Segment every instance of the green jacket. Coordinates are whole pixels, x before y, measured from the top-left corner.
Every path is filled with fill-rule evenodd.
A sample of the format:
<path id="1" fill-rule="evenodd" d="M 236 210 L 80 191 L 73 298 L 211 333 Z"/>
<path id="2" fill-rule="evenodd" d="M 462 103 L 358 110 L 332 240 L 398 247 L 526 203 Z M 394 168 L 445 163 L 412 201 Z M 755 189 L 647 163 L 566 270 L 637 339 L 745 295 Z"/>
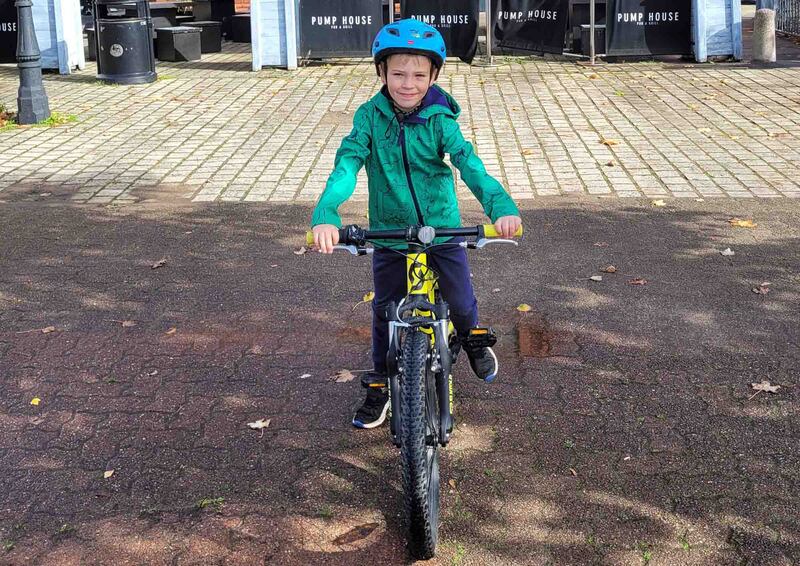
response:
<path id="1" fill-rule="evenodd" d="M 435 84 L 427 93 L 418 112 L 399 123 L 385 88 L 357 110 L 352 131 L 343 141 L 336 155 L 334 169 L 312 215 L 311 225 L 325 224 L 342 225 L 338 207 L 353 194 L 359 169 L 365 165 L 368 177 L 370 228 L 374 230 L 403 228 L 420 224 L 441 228 L 461 227 L 461 221 L 451 168 L 442 160 L 446 153 L 482 206 L 492 222 L 505 215 L 519 215 L 518 208 L 499 182 L 487 173 L 481 160 L 474 152 L 472 145 L 463 138 L 457 120 L 461 110 L 455 100 Z"/>

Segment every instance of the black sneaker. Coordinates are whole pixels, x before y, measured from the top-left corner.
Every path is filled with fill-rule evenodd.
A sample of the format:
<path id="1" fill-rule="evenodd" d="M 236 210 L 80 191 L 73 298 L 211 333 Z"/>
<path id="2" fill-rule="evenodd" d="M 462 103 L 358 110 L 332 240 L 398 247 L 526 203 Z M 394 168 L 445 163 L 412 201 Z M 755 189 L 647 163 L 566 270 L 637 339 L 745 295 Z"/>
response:
<path id="1" fill-rule="evenodd" d="M 364 429 L 371 429 L 379 426 L 385 421 L 390 405 L 388 390 L 387 388 L 374 387 L 367 390 L 366 398 L 363 404 L 356 413 L 352 421 L 353 426 Z"/>
<path id="2" fill-rule="evenodd" d="M 499 368 L 498 360 L 491 347 L 478 347 L 474 348 L 464 347 L 464 349 L 467 354 L 471 368 L 477 377 L 488 383 L 494 382 L 498 374 Z"/>

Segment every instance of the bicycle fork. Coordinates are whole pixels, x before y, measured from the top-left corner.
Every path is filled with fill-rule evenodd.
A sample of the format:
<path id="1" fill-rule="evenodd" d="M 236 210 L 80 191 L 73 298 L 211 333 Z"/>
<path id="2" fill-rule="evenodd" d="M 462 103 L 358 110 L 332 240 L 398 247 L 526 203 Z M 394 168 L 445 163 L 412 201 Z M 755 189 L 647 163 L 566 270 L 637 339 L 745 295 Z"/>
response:
<path id="1" fill-rule="evenodd" d="M 393 302 L 387 308 L 389 331 L 389 349 L 387 353 L 387 367 L 389 380 L 391 409 L 390 428 L 392 441 L 396 446 L 400 446 L 399 432 L 400 426 L 400 389 L 399 382 L 402 362 L 400 336 L 403 331 L 412 331 L 423 326 L 433 329 L 433 346 L 429 352 L 428 369 L 435 377 L 439 414 L 437 442 L 442 446 L 446 446 L 450 440 L 453 424 L 450 404 L 452 391 L 451 384 L 452 358 L 448 342 L 448 337 L 450 321 L 447 317 L 448 308 L 446 303 L 440 302 L 433 306 L 436 318 L 412 325 L 399 319 L 396 306 Z"/>

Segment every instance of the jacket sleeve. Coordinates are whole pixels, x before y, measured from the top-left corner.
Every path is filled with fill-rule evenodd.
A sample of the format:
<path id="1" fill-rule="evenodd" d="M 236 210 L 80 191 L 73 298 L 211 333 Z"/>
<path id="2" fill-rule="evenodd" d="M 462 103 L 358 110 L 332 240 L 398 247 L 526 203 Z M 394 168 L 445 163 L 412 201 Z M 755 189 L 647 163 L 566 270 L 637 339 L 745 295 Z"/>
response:
<path id="1" fill-rule="evenodd" d="M 481 159 L 475 154 L 472 144 L 465 140 L 458 124 L 454 118 L 447 116 L 441 115 L 442 141 L 442 150 L 449 154 L 452 164 L 459 170 L 464 181 L 481 204 L 487 216 L 494 222 L 500 217 L 510 215 L 519 215 L 519 210 L 510 196 L 496 179 L 487 173 Z"/>
<path id="2" fill-rule="evenodd" d="M 325 187 L 312 214 L 311 223 L 312 227 L 321 224 L 331 224 L 341 227 L 341 218 L 338 212 L 338 207 L 350 197 L 355 189 L 358 173 L 363 166 L 371 150 L 370 110 L 364 105 L 359 108 L 354 117 L 352 132 L 344 138 L 336 154 L 333 170 L 328 179 Z"/>

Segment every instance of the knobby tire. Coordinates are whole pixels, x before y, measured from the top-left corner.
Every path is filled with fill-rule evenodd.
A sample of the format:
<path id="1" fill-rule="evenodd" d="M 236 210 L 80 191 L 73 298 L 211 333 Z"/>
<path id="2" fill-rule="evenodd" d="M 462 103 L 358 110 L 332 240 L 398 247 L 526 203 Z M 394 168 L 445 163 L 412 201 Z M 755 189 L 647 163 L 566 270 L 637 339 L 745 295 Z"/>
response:
<path id="1" fill-rule="evenodd" d="M 427 375 L 427 356 L 430 344 L 429 336 L 418 330 L 411 330 L 406 335 L 402 347 L 402 370 L 400 378 L 401 453 L 405 519 L 407 523 L 410 553 L 417 559 L 428 559 L 434 557 L 438 536 L 439 510 L 439 476 L 438 445 L 433 424 L 438 418 L 435 381 L 432 375 Z"/>

